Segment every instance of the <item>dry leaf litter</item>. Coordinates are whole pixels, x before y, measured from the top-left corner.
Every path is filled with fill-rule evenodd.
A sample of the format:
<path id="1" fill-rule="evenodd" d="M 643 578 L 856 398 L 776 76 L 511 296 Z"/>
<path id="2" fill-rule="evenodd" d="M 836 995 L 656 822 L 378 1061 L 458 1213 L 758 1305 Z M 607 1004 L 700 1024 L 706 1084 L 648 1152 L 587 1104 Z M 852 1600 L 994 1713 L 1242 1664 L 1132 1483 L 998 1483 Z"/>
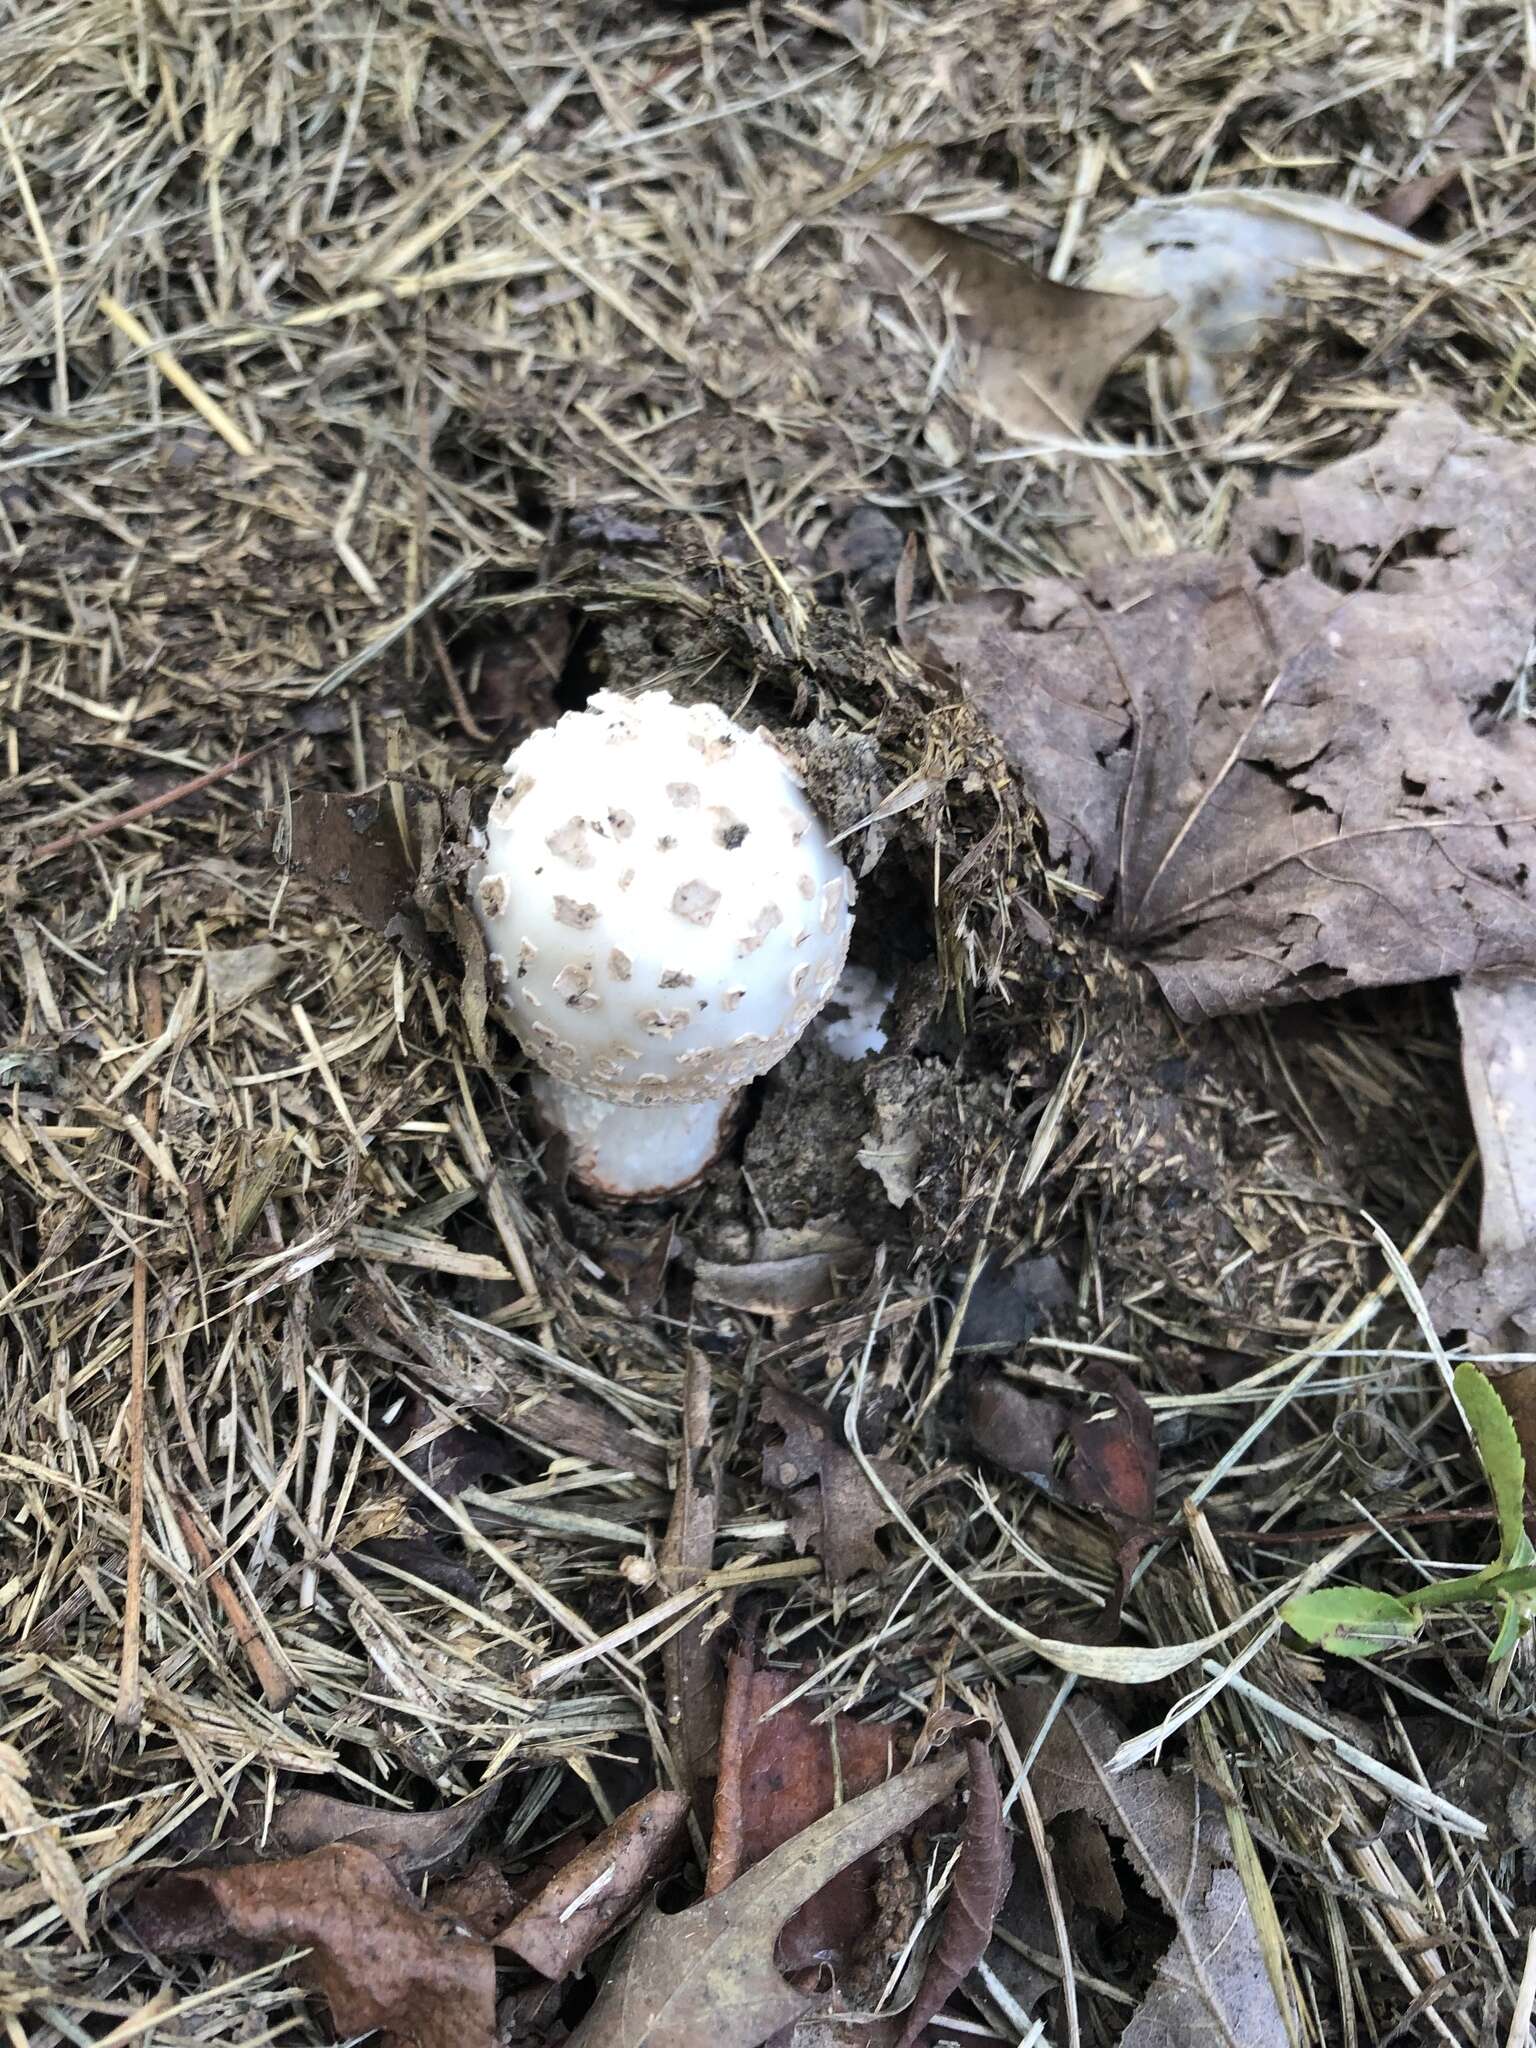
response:
<path id="1" fill-rule="evenodd" d="M 1492 1518 L 1446 1385 L 1444 1339 L 1523 1369 L 1521 1306 L 1488 1270 L 1449 974 L 1529 967 L 1528 829 L 1531 29 L 1517 9 L 1122 6 L 586 6 L 34 7 L 0 9 L 0 535 L 5 673 L 0 1651 L 0 2020 L 17 2046 L 129 2037 L 609 2044 L 843 2040 L 829 1992 L 935 2041 L 1514 2042 L 1532 2012 L 1528 1657 L 1490 1693 L 1477 1623 L 1448 1616 L 1413 1653 L 1350 1669 L 1299 1654 L 1272 1607 L 1308 1566 L 1366 1577 L 1483 1560 Z M 533 1141 L 462 877 L 504 753 L 599 684 L 707 697 L 781 739 L 861 882 L 855 963 L 889 999 L 882 1056 L 853 1067 L 814 1037 L 762 1082 L 735 1159 L 669 1213 L 594 1210 Z M 1252 294 L 1199 324 L 1183 262 L 1117 278 L 1157 305 L 1089 301 L 1155 205 L 1219 221 L 1196 292 L 1231 268 L 1235 220 L 1321 236 L 1323 264 L 1296 278 L 1237 254 Z M 781 1929 L 854 1866 L 853 1960 L 782 1974 Z M 804 1787 L 790 1838 L 765 1847 L 776 1720 Z M 687 1845 L 634 1817 L 684 1791 Z M 723 1890 L 702 1878 L 724 1823 L 738 1830 Z M 866 1791 L 844 1755 L 890 1759 Z"/>

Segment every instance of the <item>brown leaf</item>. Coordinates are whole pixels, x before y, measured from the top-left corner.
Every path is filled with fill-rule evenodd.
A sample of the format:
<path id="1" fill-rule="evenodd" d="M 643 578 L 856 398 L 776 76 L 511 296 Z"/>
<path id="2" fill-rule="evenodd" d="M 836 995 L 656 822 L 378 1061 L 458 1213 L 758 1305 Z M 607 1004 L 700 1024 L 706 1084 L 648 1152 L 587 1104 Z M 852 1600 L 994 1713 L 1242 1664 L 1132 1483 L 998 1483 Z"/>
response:
<path id="1" fill-rule="evenodd" d="M 732 1656 L 721 1735 L 720 1775 L 706 1891 L 713 1896 L 836 1806 L 891 1777 L 902 1760 L 902 1745 L 894 1730 L 844 1715 L 823 1722 L 819 1703 L 808 1699 L 770 1713 L 801 1681 L 800 1674 L 754 1669 L 750 1644 Z M 792 1971 L 822 1962 L 837 1970 L 850 1957 L 875 1918 L 874 1871 L 868 1862 L 841 1871 L 785 1925 L 778 1950 L 783 1968 Z"/>
<path id="2" fill-rule="evenodd" d="M 1308 997 L 1536 963 L 1536 730 L 1494 716 L 1527 653 L 1536 594 L 1536 452 L 1469 427 L 1443 406 L 1405 409 L 1377 445 L 1302 480 L 1278 484 L 1239 520 L 1246 549 L 1121 565 L 1080 588 L 1063 583 L 1029 585 L 1000 624 L 996 603 L 938 614 L 929 647 L 962 663 L 969 688 L 1045 818 L 1053 852 L 1102 889 L 1118 876 L 1117 935 L 1150 966 L 1174 1011 L 1185 1020 Z M 1085 748 L 1068 769 L 1032 743 L 1059 716 L 1056 745 Z"/>
<path id="3" fill-rule="evenodd" d="M 1370 209 L 1378 218 L 1402 230 L 1410 228 L 1461 178 L 1464 166 L 1460 160 L 1454 160 L 1437 171 L 1400 182 Z"/>
<path id="4" fill-rule="evenodd" d="M 650 1907 L 631 1936 L 584 2021 L 572 2037 L 571 2048 L 753 2048 L 808 2010 L 815 2000 L 786 1983 L 774 1959 L 776 1937 L 789 1917 L 841 1870 L 908 1828 L 950 1793 L 965 1768 L 960 1758 L 944 1758 L 894 1777 L 840 1807 L 789 1841 L 723 1891 L 672 1917 Z"/>
<path id="5" fill-rule="evenodd" d="M 1107 1766 L 1121 1736 L 1108 1715 L 1079 1691 L 1058 1714 L 1031 1770 L 1030 1783 L 1047 1826 L 1061 1814 L 1086 1814 L 1114 1835 L 1148 1893 L 1174 1923 L 1175 1938 L 1159 1960 L 1152 1988 L 1120 2037 L 1120 2048 L 1166 2048 L 1195 2041 L 1216 2048 L 1286 2048 L 1290 2035 L 1273 1987 L 1220 1809 L 1193 1777 L 1171 1778 L 1149 1767 L 1112 1774 Z M 1029 1752 L 1052 1694 L 1042 1687 L 1007 1694 L 1004 1712 L 1022 1751 Z"/>
<path id="6" fill-rule="evenodd" d="M 305 1790 L 283 1800 L 275 1810 L 263 1851 L 291 1858 L 344 1843 L 367 1850 L 388 1861 L 403 1878 L 426 1872 L 456 1853 L 476 1830 L 503 1788 L 503 1779 L 493 1779 L 471 1796 L 451 1806 L 418 1812 L 368 1806 Z"/>
<path id="7" fill-rule="evenodd" d="M 688 1801 L 681 1793 L 657 1790 L 633 1804 L 571 1861 L 493 1938 L 497 1945 L 511 1949 L 543 1976 L 558 1980 L 578 1968 L 681 1854 L 685 1844 Z"/>
<path id="8" fill-rule="evenodd" d="M 294 797 L 288 815 L 288 859 L 295 870 L 322 886 L 347 914 L 385 936 L 396 938 L 419 955 L 424 949 L 424 929 L 412 900 L 418 872 L 412 852 L 401 845 L 394 790 L 388 788 L 352 798 L 325 791 L 309 791 Z M 435 838 L 440 831 L 441 806 L 436 796 L 412 786 L 399 792 L 410 830 L 426 824 Z"/>
<path id="9" fill-rule="evenodd" d="M 491 1856 L 483 1856 L 458 1875 L 430 1889 L 427 1901 L 435 1911 L 454 1919 L 484 1941 L 493 1941 L 498 1931 L 507 1925 L 529 1894 L 521 1880 L 516 1888 L 509 1883 L 499 1863 Z"/>
<path id="10" fill-rule="evenodd" d="M 1068 1425 L 1068 1403 L 1052 1395 L 1036 1394 L 998 1376 L 986 1375 L 969 1382 L 966 1391 L 966 1415 L 968 1434 L 978 1453 L 1004 1470 L 1031 1479 L 1048 1491 L 1055 1491 L 1056 1449 Z"/>
<path id="11" fill-rule="evenodd" d="M 448 1916 L 421 1909 L 387 1863 L 370 1851 L 344 1844 L 292 1860 L 186 1871 L 158 1879 L 138 1894 L 127 1916 L 133 1933 L 146 1948 L 161 1955 L 200 1951 L 222 1954 L 304 1947 L 310 1952 L 295 1968 L 302 1980 L 325 1996 L 337 2034 L 347 2037 L 381 2030 L 384 2048 L 495 2048 L 495 1969 L 490 1946 L 462 1932 Z"/>
<path id="12" fill-rule="evenodd" d="M 1003 1818 L 1000 1792 L 985 1742 L 972 1738 L 966 1744 L 969 1794 L 960 1852 L 952 1877 L 941 1928 L 895 2048 L 913 2048 L 928 2025 L 985 1954 L 999 1909 L 1007 1892 L 1012 1869 L 1011 1840 Z"/>
<path id="13" fill-rule="evenodd" d="M 1091 291 L 1051 281 L 990 244 L 916 214 L 902 213 L 884 218 L 881 231 L 918 269 L 941 287 L 954 305 L 958 330 L 968 352 L 962 394 L 1013 437 L 1035 439 L 1077 438 L 1106 380 L 1125 358 L 1157 329 L 1174 301 Z"/>
<path id="14" fill-rule="evenodd" d="M 1153 1416 L 1144 1398 L 1122 1371 L 1095 1361 L 1082 1372 L 1084 1395 L 1075 1400 L 1032 1393 L 993 1375 L 974 1381 L 966 1392 L 969 1435 L 981 1453 L 1002 1468 L 1029 1478 L 1055 1497 L 1107 1520 L 1119 1541 L 1117 1560 L 1125 1592 L 1133 1566 L 1153 1534 L 1159 1459 Z M 1056 1476 L 1056 1447 L 1063 1433 L 1071 1440 L 1072 1456 L 1060 1478 Z"/>
<path id="15" fill-rule="evenodd" d="M 1079 1905 L 1116 1925 L 1124 1918 L 1125 1903 L 1104 1830 L 1089 1814 L 1073 1812 L 1061 1815 L 1052 1836 L 1060 1855 L 1062 1883 L 1070 1896 Z"/>
<path id="16" fill-rule="evenodd" d="M 1069 1492 L 1077 1504 L 1100 1512 L 1126 1534 L 1149 1535 L 1156 1508 L 1158 1449 L 1152 1412 L 1138 1389 L 1121 1370 L 1094 1360 L 1083 1369 L 1082 1380 L 1093 1398 L 1073 1411 L 1070 1429 L 1075 1454 L 1068 1474 Z"/>
<path id="17" fill-rule="evenodd" d="M 990 723 L 1045 828 L 1050 856 L 1074 878 L 1106 897 L 1113 888 L 1118 864 L 1120 814 L 1130 770 L 1133 721 L 1128 695 L 1113 665 L 1097 646 L 1089 608 L 1076 585 L 1058 578 L 1033 578 L 1014 590 L 988 592 L 932 610 L 923 623 L 920 657 L 952 671 L 981 715 Z"/>
<path id="18" fill-rule="evenodd" d="M 886 1563 L 875 1537 L 890 1515 L 850 1451 L 834 1437 L 834 1420 L 821 1408 L 788 1388 L 769 1384 L 762 1398 L 763 1421 L 782 1433 L 783 1441 L 764 1451 L 763 1478 L 769 1488 L 787 1493 L 791 1530 L 798 1551 L 816 1550 L 834 1584 L 841 1585 L 862 1571 L 880 1571 Z M 909 1476 L 896 1460 L 878 1457 L 871 1461 L 898 1502 L 909 1488 Z"/>
<path id="19" fill-rule="evenodd" d="M 554 600 L 505 613 L 505 625 L 480 652 L 473 670 L 473 708 L 477 719 L 497 730 L 502 747 L 515 744 L 539 727 L 552 724 L 560 713 L 555 694 L 574 636 L 576 616 L 570 604 Z"/>

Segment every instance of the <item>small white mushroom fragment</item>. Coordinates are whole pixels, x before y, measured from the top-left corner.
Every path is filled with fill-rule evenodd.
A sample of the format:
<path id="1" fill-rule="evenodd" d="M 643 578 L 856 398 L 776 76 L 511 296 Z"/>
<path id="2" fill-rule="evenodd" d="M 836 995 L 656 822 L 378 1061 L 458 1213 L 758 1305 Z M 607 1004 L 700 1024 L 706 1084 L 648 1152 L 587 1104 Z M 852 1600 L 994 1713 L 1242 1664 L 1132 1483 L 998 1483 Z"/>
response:
<path id="1" fill-rule="evenodd" d="M 512 964 L 502 996 L 524 1048 L 536 1066 L 533 1099 L 544 1120 L 570 1142 L 572 1171 L 593 1191 L 620 1199 L 659 1195 L 687 1186 L 719 1156 L 741 1088 L 781 1060 L 822 1005 L 844 967 L 852 923 L 854 887 L 789 763 L 763 734 L 742 729 L 712 704 L 681 705 L 660 690 L 629 699 L 605 690 L 514 750 L 502 786 L 517 798 L 492 804 L 474 894 L 491 953 Z"/>

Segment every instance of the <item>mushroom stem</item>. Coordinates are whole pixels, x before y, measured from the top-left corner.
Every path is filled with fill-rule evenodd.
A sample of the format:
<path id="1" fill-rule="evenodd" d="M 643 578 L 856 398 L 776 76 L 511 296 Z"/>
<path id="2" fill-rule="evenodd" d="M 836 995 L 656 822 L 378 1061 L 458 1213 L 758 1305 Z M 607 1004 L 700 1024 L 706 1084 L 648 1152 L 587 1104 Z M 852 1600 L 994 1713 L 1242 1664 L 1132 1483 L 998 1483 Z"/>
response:
<path id="1" fill-rule="evenodd" d="M 740 1090 L 701 1101 L 666 1101 L 649 1105 L 608 1101 L 536 1071 L 531 1078 L 532 1099 L 544 1122 L 569 1142 L 571 1172 L 591 1192 L 615 1199 L 640 1199 L 673 1193 L 691 1184 L 714 1162 L 726 1144 Z"/>

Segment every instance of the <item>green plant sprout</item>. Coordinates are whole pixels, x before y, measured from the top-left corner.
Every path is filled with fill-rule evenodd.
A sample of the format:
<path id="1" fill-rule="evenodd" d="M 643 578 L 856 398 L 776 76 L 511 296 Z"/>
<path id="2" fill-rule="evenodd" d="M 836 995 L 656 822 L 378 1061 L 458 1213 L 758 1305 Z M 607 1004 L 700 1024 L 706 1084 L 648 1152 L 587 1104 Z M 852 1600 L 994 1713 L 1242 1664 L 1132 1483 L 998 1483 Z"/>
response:
<path id="1" fill-rule="evenodd" d="M 1510 1655 L 1536 1611 L 1536 1553 L 1524 1527 L 1525 1459 L 1512 1419 L 1493 1383 L 1476 1367 L 1463 1363 L 1454 1373 L 1453 1390 L 1471 1431 L 1495 1506 L 1499 1533 L 1499 1555 L 1493 1563 L 1473 1573 L 1426 1585 L 1402 1597 L 1356 1585 L 1339 1585 L 1294 1597 L 1281 1607 L 1282 1618 L 1305 1641 L 1341 1657 L 1367 1658 L 1416 1637 L 1428 1610 L 1479 1601 L 1494 1601 L 1502 1612 L 1489 1663 L 1497 1665 Z"/>

